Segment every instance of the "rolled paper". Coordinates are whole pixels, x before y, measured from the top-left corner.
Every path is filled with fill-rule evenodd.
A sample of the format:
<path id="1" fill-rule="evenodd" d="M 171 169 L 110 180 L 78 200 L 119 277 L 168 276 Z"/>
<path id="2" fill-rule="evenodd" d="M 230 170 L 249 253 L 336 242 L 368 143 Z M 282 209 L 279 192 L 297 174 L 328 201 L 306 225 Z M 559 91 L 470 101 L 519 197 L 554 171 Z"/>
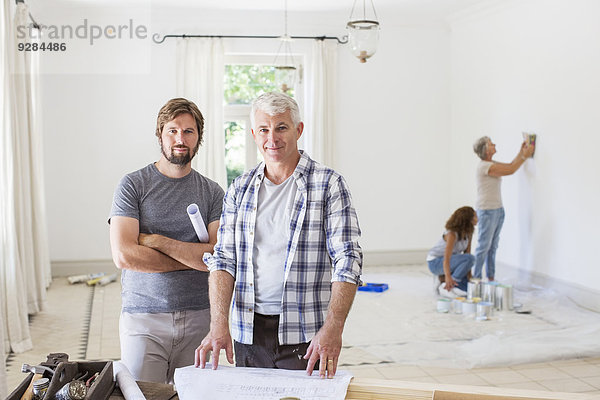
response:
<path id="1" fill-rule="evenodd" d="M 209 240 L 209 236 L 204 222 L 198 207 L 194 202 L 187 207 L 187 212 L 198 238 L 201 243 L 207 243 Z"/>
<path id="2" fill-rule="evenodd" d="M 114 361 L 113 364 L 113 370 L 114 376 L 123 395 L 126 400 L 146 400 L 146 399 L 127 367 L 120 361 Z"/>

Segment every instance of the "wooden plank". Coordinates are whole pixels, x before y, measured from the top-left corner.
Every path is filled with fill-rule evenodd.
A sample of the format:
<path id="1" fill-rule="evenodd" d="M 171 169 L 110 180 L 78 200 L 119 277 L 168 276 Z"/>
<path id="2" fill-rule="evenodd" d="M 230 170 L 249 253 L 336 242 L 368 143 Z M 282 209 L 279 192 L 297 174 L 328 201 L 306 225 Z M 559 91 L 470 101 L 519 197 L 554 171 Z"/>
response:
<path id="1" fill-rule="evenodd" d="M 531 397 L 497 395 L 477 394 L 473 394 L 444 391 L 436 390 L 433 395 L 433 400 L 537 400 L 542 399 L 539 397 Z M 544 397 L 544 399 L 552 399 L 553 397 Z M 548 394 L 552 396 L 552 392 Z"/>
<path id="2" fill-rule="evenodd" d="M 368 400 L 372 399 L 391 400 L 432 400 L 433 391 L 426 387 L 417 387 L 405 384 L 405 382 L 389 380 L 363 379 L 353 378 L 347 390 L 346 400 Z"/>
<path id="3" fill-rule="evenodd" d="M 391 380 L 383 380 L 354 378 L 348 388 L 346 400 L 364 400 L 371 399 L 394 400 L 486 400 L 578 400 L 587 400 L 598 399 L 597 395 L 532 390 L 528 390 L 482 386 L 453 385 L 422 382 L 415 382 Z"/>

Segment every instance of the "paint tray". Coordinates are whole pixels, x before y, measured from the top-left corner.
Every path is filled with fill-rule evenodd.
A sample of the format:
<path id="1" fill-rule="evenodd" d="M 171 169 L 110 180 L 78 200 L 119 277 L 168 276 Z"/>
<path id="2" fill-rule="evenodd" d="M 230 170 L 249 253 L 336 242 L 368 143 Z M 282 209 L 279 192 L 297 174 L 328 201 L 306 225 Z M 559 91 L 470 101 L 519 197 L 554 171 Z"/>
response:
<path id="1" fill-rule="evenodd" d="M 359 292 L 360 291 L 373 292 L 382 292 L 388 290 L 389 288 L 388 284 L 384 283 L 367 283 L 363 285 L 358 287 Z"/>

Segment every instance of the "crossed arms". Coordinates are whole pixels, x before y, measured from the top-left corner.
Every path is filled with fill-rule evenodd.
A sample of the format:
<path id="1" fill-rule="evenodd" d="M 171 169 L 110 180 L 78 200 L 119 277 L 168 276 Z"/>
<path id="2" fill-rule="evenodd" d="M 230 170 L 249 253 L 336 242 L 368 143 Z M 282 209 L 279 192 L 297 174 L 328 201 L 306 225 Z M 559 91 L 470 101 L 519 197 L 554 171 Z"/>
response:
<path id="1" fill-rule="evenodd" d="M 135 218 L 119 216 L 111 217 L 110 226 L 110 239 L 113 261 L 119 269 L 127 269 L 139 272 L 167 272 L 181 270 L 194 269 L 207 272 L 208 270 L 202 259 L 203 254 L 207 252 L 212 253 L 217 239 L 217 232 L 220 221 L 214 221 L 208 224 L 207 230 L 209 234 L 209 243 L 195 243 L 178 241 L 158 234 L 139 234 L 139 221 Z"/>

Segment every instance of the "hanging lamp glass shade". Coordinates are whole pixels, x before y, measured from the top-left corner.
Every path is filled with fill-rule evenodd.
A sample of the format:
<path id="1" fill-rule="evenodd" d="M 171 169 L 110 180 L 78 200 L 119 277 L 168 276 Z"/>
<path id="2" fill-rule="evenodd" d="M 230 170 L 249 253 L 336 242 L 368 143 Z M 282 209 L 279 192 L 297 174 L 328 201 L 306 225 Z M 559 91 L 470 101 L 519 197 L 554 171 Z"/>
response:
<path id="1" fill-rule="evenodd" d="M 359 59 L 361 63 L 364 63 L 376 52 L 379 38 L 379 24 L 377 21 L 369 20 L 355 20 L 348 22 L 346 27 L 348 31 L 348 39 L 352 54 Z"/>
<path id="2" fill-rule="evenodd" d="M 279 86 L 282 92 L 286 93 L 290 90 L 294 88 L 297 77 L 297 70 L 296 63 L 294 59 L 290 44 L 292 40 L 287 33 L 280 38 L 281 42 L 273 63 L 275 70 L 275 81 Z"/>
<path id="3" fill-rule="evenodd" d="M 275 67 L 275 80 L 280 86 L 282 92 L 286 93 L 293 88 L 296 80 L 296 72 L 297 68 L 292 65 L 280 65 Z"/>

